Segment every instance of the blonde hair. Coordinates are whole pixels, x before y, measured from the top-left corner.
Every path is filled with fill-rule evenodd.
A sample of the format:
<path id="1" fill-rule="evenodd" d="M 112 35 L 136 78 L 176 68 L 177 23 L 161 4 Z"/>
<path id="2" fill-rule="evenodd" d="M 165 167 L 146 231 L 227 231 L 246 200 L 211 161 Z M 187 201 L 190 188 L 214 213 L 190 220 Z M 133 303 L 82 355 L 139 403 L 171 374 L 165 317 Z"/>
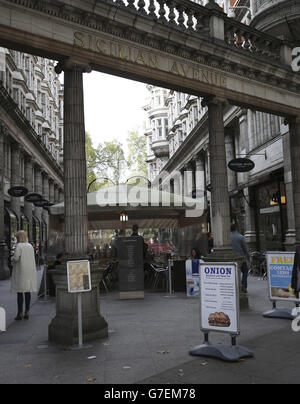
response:
<path id="1" fill-rule="evenodd" d="M 19 243 L 28 243 L 28 240 L 26 235 L 24 231 L 22 230 L 20 231 L 18 231 L 16 235 L 17 241 Z"/>

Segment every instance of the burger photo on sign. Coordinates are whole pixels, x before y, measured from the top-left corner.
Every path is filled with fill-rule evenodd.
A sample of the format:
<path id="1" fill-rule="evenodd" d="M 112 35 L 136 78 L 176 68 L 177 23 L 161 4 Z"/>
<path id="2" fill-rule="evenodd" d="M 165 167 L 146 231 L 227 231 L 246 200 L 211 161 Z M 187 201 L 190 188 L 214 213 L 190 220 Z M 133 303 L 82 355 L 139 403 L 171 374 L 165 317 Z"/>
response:
<path id="1" fill-rule="evenodd" d="M 231 323 L 229 316 L 222 312 L 216 312 L 211 314 L 210 313 L 208 321 L 210 326 L 225 327 L 230 327 Z"/>

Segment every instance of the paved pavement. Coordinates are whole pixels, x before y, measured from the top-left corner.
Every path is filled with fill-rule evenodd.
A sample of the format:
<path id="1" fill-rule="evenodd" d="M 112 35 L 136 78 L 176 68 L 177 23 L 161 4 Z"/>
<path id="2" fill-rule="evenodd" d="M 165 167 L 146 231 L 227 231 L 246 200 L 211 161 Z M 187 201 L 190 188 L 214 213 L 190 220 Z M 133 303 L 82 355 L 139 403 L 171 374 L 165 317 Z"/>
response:
<path id="1" fill-rule="evenodd" d="M 162 292 L 146 292 L 145 300 L 120 301 L 117 292 L 101 295 L 101 311 L 109 325 L 109 339 L 94 341 L 88 350 L 72 351 L 67 347 L 52 344 L 47 342 L 48 326 L 55 313 L 55 302 L 52 298 L 47 304 L 34 297 L 30 321 L 15 322 L 13 319 L 16 313 L 16 297 L 9 292 L 9 281 L 0 281 L 0 305 L 8 311 L 8 327 L 6 333 L 0 333 L 0 384 L 8 383 L 83 384 L 158 384 L 265 383 L 299 383 L 300 379 L 300 333 L 292 332 L 290 320 L 264 319 L 261 314 L 272 307 L 268 299 L 267 282 L 251 278 L 249 284 L 250 311 L 241 312 L 241 333 L 237 343 L 254 351 L 255 357 L 235 363 L 222 362 L 215 359 L 189 356 L 189 349 L 202 343 L 203 336 L 199 329 L 199 298 L 186 298 L 183 293 L 176 293 L 173 298 Z M 226 342 L 230 343 L 230 338 L 225 334 L 211 334 L 211 340 L 217 343 Z"/>

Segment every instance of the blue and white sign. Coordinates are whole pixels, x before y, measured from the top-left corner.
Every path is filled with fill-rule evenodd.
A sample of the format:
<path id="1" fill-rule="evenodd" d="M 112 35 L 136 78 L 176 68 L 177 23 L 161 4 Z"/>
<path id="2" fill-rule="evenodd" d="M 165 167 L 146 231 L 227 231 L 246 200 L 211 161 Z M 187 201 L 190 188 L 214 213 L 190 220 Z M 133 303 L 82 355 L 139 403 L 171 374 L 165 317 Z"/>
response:
<path id="1" fill-rule="evenodd" d="M 300 303 L 300 299 L 297 299 L 291 286 L 291 282 L 294 262 L 294 252 L 268 252 L 266 256 L 267 258 L 268 277 L 269 283 L 269 292 L 270 300 L 273 301 L 281 300 L 284 301 L 290 301 Z"/>
<path id="2" fill-rule="evenodd" d="M 237 267 L 236 263 L 200 263 L 200 313 L 201 311 L 200 322 L 202 331 L 219 331 L 239 335 L 239 304 L 238 279 Z"/>
<path id="3" fill-rule="evenodd" d="M 6 330 L 6 312 L 4 308 L 0 307 L 0 332 L 5 332 Z"/>
<path id="4" fill-rule="evenodd" d="M 195 259 L 191 260 L 187 260 L 186 263 L 186 283 L 187 295 L 188 297 L 195 296 L 199 296 L 199 286 L 200 282 L 199 273 L 199 265 L 202 261 L 198 259 Z"/>

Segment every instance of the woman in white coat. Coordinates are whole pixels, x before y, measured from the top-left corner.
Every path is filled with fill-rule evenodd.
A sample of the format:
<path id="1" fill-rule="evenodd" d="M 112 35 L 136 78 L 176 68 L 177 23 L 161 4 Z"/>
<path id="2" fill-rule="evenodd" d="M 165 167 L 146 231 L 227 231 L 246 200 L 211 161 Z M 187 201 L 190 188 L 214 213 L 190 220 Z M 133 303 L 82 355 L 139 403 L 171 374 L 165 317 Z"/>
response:
<path id="1" fill-rule="evenodd" d="M 15 320 L 29 319 L 29 315 L 31 299 L 31 292 L 37 292 L 37 272 L 36 268 L 34 250 L 31 244 L 29 244 L 26 235 L 23 231 L 19 231 L 16 236 L 18 245 L 17 243 L 13 259 L 13 270 L 11 280 L 11 291 L 17 293 L 18 309 L 18 313 Z M 24 293 L 25 295 L 25 314 L 23 318 L 23 313 Z"/>

